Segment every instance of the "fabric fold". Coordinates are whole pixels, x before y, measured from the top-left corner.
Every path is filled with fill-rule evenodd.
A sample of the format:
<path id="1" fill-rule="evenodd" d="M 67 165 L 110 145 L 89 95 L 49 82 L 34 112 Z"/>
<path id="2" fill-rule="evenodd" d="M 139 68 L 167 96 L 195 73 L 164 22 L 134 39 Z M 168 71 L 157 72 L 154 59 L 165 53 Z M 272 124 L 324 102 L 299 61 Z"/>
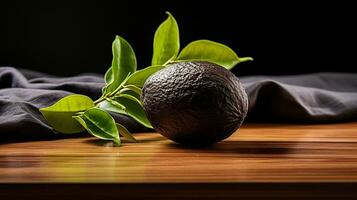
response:
<path id="1" fill-rule="evenodd" d="M 240 77 L 249 98 L 249 112 L 246 121 L 304 123 L 327 123 L 348 121 L 357 119 L 357 74 L 337 73 L 317 73 L 313 74 L 288 76 L 262 76 Z M 58 77 L 28 70 L 23 70 L 10 67 L 0 67 L 0 141 L 11 139 L 27 139 L 31 140 L 72 137 L 68 135 L 56 134 L 44 119 L 38 109 L 53 104 L 61 98 L 72 93 L 84 94 L 94 99 L 100 98 L 101 90 L 104 84 L 103 76 L 96 74 L 83 74 L 71 77 Z M 148 130 L 127 116 L 114 114 L 115 119 L 124 125 L 132 132 L 144 132 Z"/>

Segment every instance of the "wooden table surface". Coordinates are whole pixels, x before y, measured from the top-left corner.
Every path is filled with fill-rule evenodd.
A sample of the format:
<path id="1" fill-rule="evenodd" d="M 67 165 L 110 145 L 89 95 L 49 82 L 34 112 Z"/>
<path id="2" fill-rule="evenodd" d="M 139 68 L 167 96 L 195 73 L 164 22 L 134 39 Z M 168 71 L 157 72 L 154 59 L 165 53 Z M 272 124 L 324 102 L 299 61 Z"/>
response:
<path id="1" fill-rule="evenodd" d="M 233 199 L 239 196 L 245 197 L 270 198 L 286 197 L 299 199 L 303 197 L 324 198 L 357 198 L 357 122 L 350 123 L 317 125 L 257 124 L 246 124 L 228 139 L 211 147 L 194 149 L 185 147 L 175 144 L 156 133 L 147 133 L 135 134 L 140 143 L 125 143 L 120 147 L 113 147 L 112 142 L 106 142 L 91 138 L 82 138 L 45 141 L 0 144 L 0 200 L 9 197 L 24 197 L 36 194 L 46 198 L 52 198 L 61 195 L 68 197 L 79 197 L 83 194 L 88 199 L 100 196 L 122 195 L 128 197 L 141 197 L 145 199 L 155 196 L 159 199 L 192 197 L 219 198 Z"/>

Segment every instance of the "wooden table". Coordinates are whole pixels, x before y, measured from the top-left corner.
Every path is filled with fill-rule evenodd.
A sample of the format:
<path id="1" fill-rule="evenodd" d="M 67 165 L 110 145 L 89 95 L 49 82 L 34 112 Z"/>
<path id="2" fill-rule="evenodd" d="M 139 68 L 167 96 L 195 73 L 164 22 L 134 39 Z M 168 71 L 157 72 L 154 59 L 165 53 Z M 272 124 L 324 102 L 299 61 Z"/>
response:
<path id="1" fill-rule="evenodd" d="M 208 199 L 235 199 L 239 197 L 263 199 L 300 199 L 310 197 L 314 199 L 320 198 L 325 199 L 334 198 L 338 199 L 357 198 L 357 122 L 340 124 L 308 125 L 247 124 L 227 140 L 208 148 L 193 149 L 183 147 L 165 139 L 157 133 L 145 133 L 135 135 L 140 143 L 125 143 L 120 147 L 113 147 L 111 142 L 105 142 L 92 138 L 83 138 L 2 144 L 0 146 L 0 199 L 26 198 L 30 196 L 35 196 L 39 199 L 51 199 L 80 198 L 95 199 L 116 196 L 126 199 L 134 198 L 149 199 L 155 195 L 155 199 L 177 199 L 197 197 Z"/>

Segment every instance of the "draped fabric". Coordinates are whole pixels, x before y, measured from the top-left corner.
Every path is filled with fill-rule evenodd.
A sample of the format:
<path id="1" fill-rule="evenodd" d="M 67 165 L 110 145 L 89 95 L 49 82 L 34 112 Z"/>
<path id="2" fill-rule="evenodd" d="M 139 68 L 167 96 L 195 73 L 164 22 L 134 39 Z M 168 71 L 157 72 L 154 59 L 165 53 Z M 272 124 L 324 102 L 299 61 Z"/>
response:
<path id="1" fill-rule="evenodd" d="M 285 76 L 262 76 L 240 77 L 249 98 L 249 112 L 246 121 L 272 122 L 319 123 L 342 122 L 357 119 L 357 74 L 335 73 L 316 73 L 316 74 Z M 104 84 L 102 75 L 94 74 L 86 74 L 70 77 L 58 77 L 27 70 L 21 70 L 11 67 L 0 67 L 0 141 L 21 139 L 36 140 L 67 137 L 71 137 L 71 135 L 56 134 L 44 119 L 38 109 L 52 104 L 64 96 L 74 93 L 83 94 L 95 99 L 99 98 Z M 114 115 L 115 119 L 124 125 L 132 132 L 143 132 L 148 130 L 128 117 L 121 115 Z"/>

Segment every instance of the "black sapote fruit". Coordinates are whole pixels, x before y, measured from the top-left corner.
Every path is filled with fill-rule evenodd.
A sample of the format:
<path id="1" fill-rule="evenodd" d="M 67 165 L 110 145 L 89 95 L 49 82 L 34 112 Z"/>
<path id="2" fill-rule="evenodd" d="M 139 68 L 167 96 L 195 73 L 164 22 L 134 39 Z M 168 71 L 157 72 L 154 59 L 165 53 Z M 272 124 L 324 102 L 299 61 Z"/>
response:
<path id="1" fill-rule="evenodd" d="M 228 70 L 216 64 L 198 61 L 191 62 L 181 62 L 172 64 L 154 74 L 148 78 L 143 87 L 143 91 L 141 97 L 144 109 L 155 130 L 167 138 L 181 144 L 188 145 L 209 145 L 220 141 L 228 137 L 240 127 L 247 113 L 248 107 L 248 99 L 245 91 L 238 78 Z"/>

